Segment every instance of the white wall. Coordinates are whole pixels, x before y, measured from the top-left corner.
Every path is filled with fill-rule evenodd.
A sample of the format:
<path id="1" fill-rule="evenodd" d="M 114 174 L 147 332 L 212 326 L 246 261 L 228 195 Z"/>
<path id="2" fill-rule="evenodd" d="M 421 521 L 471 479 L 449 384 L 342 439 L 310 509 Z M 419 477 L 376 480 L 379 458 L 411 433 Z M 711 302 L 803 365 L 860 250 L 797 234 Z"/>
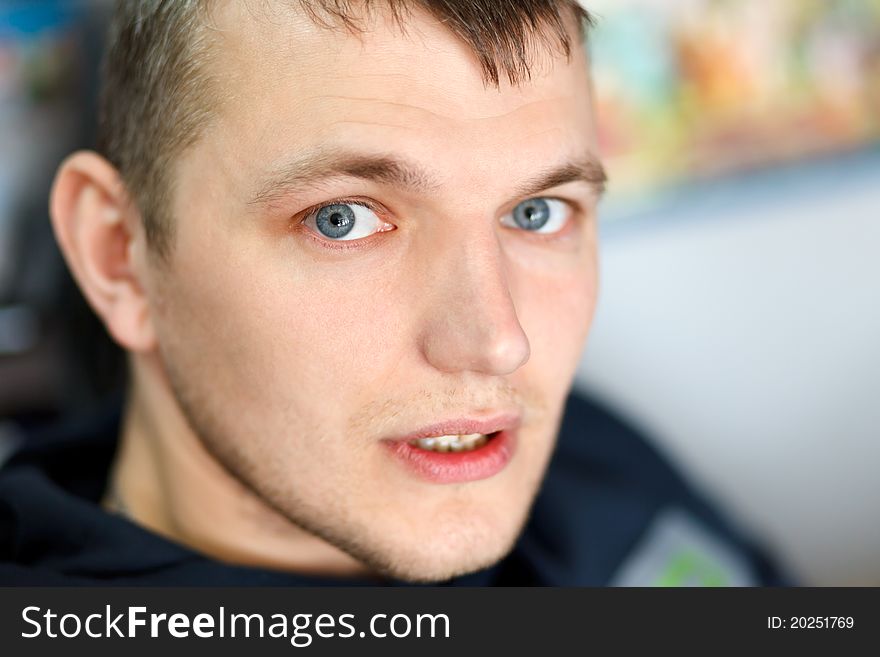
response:
<path id="1" fill-rule="evenodd" d="M 813 584 L 880 584 L 880 150 L 697 188 L 648 211 L 609 207 L 603 230 L 603 295 L 577 382 L 655 433 L 660 446 L 731 515 L 775 547 L 794 574 Z"/>

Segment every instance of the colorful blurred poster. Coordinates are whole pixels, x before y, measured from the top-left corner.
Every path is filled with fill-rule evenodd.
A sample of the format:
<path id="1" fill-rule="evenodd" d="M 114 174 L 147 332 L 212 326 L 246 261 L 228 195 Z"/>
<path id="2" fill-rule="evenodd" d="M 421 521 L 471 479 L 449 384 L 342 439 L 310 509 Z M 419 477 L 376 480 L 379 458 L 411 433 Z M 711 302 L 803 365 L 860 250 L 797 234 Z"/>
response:
<path id="1" fill-rule="evenodd" d="M 612 192 L 629 193 L 868 145 L 880 139 L 880 0 L 584 0 L 583 4 L 599 18 L 590 43 L 598 98 L 600 139 L 612 178 Z"/>

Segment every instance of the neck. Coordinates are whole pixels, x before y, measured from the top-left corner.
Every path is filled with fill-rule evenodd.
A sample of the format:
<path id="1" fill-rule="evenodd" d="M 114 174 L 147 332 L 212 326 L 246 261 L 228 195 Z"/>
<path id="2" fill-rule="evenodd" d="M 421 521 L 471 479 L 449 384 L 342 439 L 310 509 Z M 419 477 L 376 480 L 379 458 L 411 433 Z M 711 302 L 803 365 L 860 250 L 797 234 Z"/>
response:
<path id="1" fill-rule="evenodd" d="M 124 513 L 129 519 L 162 536 L 224 562 L 306 574 L 337 576 L 367 576 L 369 572 L 365 566 L 334 546 L 305 531 L 277 512 L 226 470 L 208 451 L 185 419 L 156 361 L 140 360 L 132 363 L 132 386 L 121 430 L 120 443 L 103 506 Z"/>

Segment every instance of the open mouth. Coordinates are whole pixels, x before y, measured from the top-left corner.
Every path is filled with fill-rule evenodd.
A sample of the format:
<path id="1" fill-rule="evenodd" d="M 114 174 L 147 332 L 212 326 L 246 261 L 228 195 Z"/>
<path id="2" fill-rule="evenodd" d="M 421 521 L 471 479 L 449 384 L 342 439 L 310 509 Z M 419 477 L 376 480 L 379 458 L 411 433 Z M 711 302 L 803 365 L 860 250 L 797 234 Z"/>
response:
<path id="1" fill-rule="evenodd" d="M 428 436 L 409 440 L 385 441 L 391 454 L 412 473 L 425 480 L 435 483 L 461 483 L 491 477 L 504 469 L 513 456 L 516 447 L 518 430 L 514 424 L 509 429 L 501 429 L 491 433 L 451 434 Z"/>
<path id="2" fill-rule="evenodd" d="M 476 450 L 486 445 L 501 432 L 497 431 L 489 434 L 483 434 L 477 433 L 461 435 L 447 435 L 422 438 L 410 441 L 408 444 L 421 450 L 436 452 L 467 452 Z"/>
<path id="3" fill-rule="evenodd" d="M 450 419 L 425 426 L 407 435 L 389 437 L 382 441 L 391 456 L 409 472 L 422 480 L 441 484 L 469 482 L 492 477 L 505 468 L 515 453 L 522 416 L 516 411 L 487 416 Z"/>

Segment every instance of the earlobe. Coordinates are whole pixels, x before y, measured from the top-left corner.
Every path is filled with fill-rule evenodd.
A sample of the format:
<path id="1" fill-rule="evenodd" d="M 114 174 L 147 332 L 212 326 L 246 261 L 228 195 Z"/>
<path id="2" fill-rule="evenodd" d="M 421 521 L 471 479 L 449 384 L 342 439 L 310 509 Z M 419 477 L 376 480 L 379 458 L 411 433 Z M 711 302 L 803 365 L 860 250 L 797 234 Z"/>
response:
<path id="1" fill-rule="evenodd" d="M 94 152 L 78 152 L 67 159 L 60 167 L 51 193 L 50 214 L 55 235 L 68 266 L 86 298 L 116 342 L 129 351 L 144 352 L 154 348 L 155 340 L 145 285 L 148 272 L 143 261 L 134 257 L 136 249 L 144 248 L 140 219 L 117 170 L 104 158 Z"/>

